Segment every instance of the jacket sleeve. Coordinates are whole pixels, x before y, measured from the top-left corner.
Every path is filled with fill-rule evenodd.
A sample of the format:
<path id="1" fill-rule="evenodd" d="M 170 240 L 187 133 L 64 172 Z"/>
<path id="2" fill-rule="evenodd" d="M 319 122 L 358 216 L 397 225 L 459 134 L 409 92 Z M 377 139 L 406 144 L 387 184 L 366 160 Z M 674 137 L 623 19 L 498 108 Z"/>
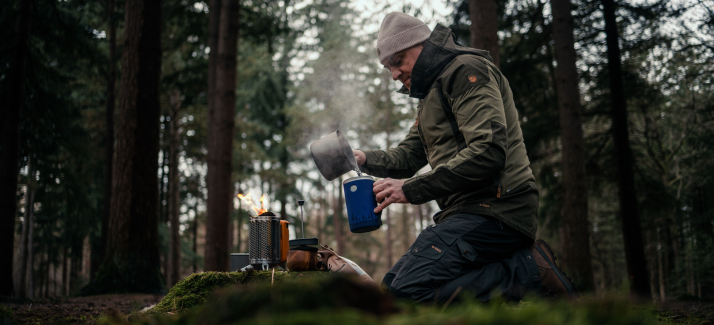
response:
<path id="1" fill-rule="evenodd" d="M 411 177 L 427 163 L 426 154 L 421 140 L 418 133 L 418 128 L 416 124 L 410 128 L 408 135 L 401 141 L 397 147 L 385 151 L 381 150 L 365 150 L 364 152 L 367 158 L 365 163 L 361 166 L 361 170 L 370 175 L 378 177 L 401 179 Z"/>
<path id="2" fill-rule="evenodd" d="M 465 145 L 453 158 L 429 172 L 410 179 L 402 187 L 408 201 L 413 204 L 420 204 L 462 191 L 477 191 L 494 187 L 501 172 L 505 168 L 507 141 L 507 128 L 503 104 L 498 83 L 484 62 L 477 64 L 461 64 L 448 76 L 442 88 L 444 98 L 450 105 L 461 133 L 463 134 Z"/>

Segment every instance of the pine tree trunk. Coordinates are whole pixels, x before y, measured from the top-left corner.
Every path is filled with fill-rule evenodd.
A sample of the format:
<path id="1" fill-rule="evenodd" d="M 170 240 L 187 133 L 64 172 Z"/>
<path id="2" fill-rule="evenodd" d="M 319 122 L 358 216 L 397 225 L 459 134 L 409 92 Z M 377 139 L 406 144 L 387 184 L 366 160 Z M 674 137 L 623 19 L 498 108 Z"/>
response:
<path id="1" fill-rule="evenodd" d="M 117 292 L 136 292 L 157 293 L 163 290 L 164 284 L 160 271 L 160 258 L 158 244 L 158 180 L 156 176 L 159 147 L 159 118 L 160 114 L 159 87 L 161 67 L 161 1 L 126 0 L 125 5 L 125 26 L 122 62 L 121 91 L 117 129 L 116 161 L 113 167 L 113 179 L 109 234 L 106 255 L 102 269 L 95 278 L 90 293 Z M 81 254 L 81 245 L 78 253 L 73 247 L 73 255 Z M 74 260 L 71 268 L 75 269 Z"/>
<path id="2" fill-rule="evenodd" d="M 497 6 L 495 0 L 469 0 L 469 14 L 471 22 L 470 30 L 471 34 L 471 47 L 488 51 L 492 55 L 493 63 L 500 68 L 500 64 L 498 28 Z"/>
<path id="3" fill-rule="evenodd" d="M 205 259 L 204 271 L 225 271 L 229 269 L 228 238 L 230 205 L 232 201 L 233 189 L 231 185 L 232 157 L 232 144 L 235 122 L 234 123 L 236 92 L 236 64 L 238 33 L 238 15 L 239 7 L 237 1 L 226 1 L 222 4 L 219 27 L 219 38 L 215 79 L 215 86 L 214 109 L 209 108 L 207 190 L 208 190 Z"/>
<path id="4" fill-rule="evenodd" d="M 411 235 L 411 226 L 412 224 L 410 216 L 407 209 L 408 209 L 406 204 L 402 204 L 401 218 L 403 231 L 402 238 L 403 251 L 406 252 L 410 246 L 411 242 L 410 233 Z"/>
<path id="5" fill-rule="evenodd" d="M 171 153 L 165 142 L 163 143 L 160 142 L 159 149 L 162 154 L 162 159 L 160 167 L 161 175 L 159 179 L 159 190 L 158 211 L 159 224 L 164 224 L 168 225 L 169 221 L 169 207 L 168 203 L 169 199 L 169 190 L 171 180 L 168 171 L 171 157 Z M 161 271 L 168 283 L 170 264 L 170 254 L 169 250 L 160 250 L 159 254 Z M 164 124 L 164 130 L 168 130 L 170 127 L 169 118 L 165 117 L 163 124 Z"/>
<path id="6" fill-rule="evenodd" d="M 28 155 L 28 160 L 27 164 L 28 174 L 26 186 L 24 210 L 20 252 L 20 267 L 17 296 L 20 298 L 27 298 L 26 281 L 27 275 L 28 253 L 28 243 L 29 239 L 28 235 L 30 228 L 33 224 L 31 220 L 33 215 L 34 192 L 33 179 L 35 174 L 32 163 L 32 157 Z"/>
<path id="7" fill-rule="evenodd" d="M 99 252 L 96 259 L 92 261 L 92 267 L 91 274 L 94 276 L 105 257 L 108 238 L 108 231 L 111 206 L 112 174 L 114 147 L 114 125 L 116 66 L 115 58 L 116 52 L 116 25 L 113 18 L 114 12 L 114 0 L 109 0 L 107 5 L 108 11 L 108 21 L 109 71 L 107 77 L 107 91 L 105 119 L 106 128 L 105 177 L 103 211 Z"/>
<path id="8" fill-rule="evenodd" d="M 654 240 L 655 236 L 652 229 L 645 229 L 645 237 L 647 244 L 645 248 L 648 257 L 647 260 L 647 267 L 651 270 L 655 270 L 659 264 L 660 260 L 659 258 L 660 256 L 656 246 L 657 241 Z M 659 292 L 658 285 L 658 272 L 650 272 L 649 279 L 650 289 L 652 293 L 652 298 L 655 302 L 658 298 L 655 292 Z M 602 258 L 602 254 L 599 254 L 599 257 Z"/>
<path id="9" fill-rule="evenodd" d="M 594 291 L 594 284 L 589 239 L 588 207 L 585 164 L 585 145 L 583 136 L 578 74 L 576 66 L 576 53 L 574 48 L 573 23 L 570 0 L 551 0 L 551 5 L 553 17 L 553 35 L 555 46 L 555 54 L 557 63 L 555 84 L 557 88 L 562 149 L 562 165 L 563 175 L 562 180 L 564 192 L 561 213 L 561 236 L 562 266 L 570 276 L 575 286 L 582 291 Z"/>
<path id="10" fill-rule="evenodd" d="M 67 291 L 68 281 L 68 246 L 65 245 L 63 250 L 62 269 L 62 293 L 65 297 L 69 295 L 68 289 Z"/>
<path id="11" fill-rule="evenodd" d="M 629 142 L 626 101 L 624 91 L 622 65 L 620 56 L 619 39 L 616 21 L 616 10 L 614 0 L 602 0 L 605 26 L 608 62 L 608 68 L 610 79 L 610 88 L 612 123 L 613 136 L 616 149 L 615 156 L 617 165 L 618 181 L 619 203 L 622 222 L 622 230 L 628 276 L 630 280 L 630 294 L 646 299 L 651 296 L 645 260 L 641 226 L 635 193 L 632 153 Z"/>
<path id="12" fill-rule="evenodd" d="M 344 199 L 342 189 L 343 176 L 340 176 L 338 185 L 337 186 L 337 191 L 338 193 L 336 203 L 334 209 L 334 217 L 333 217 L 335 232 L 335 237 L 337 244 L 337 251 L 336 249 L 338 255 L 345 255 L 345 242 L 342 223 L 344 217 L 343 213 Z"/>
<path id="13" fill-rule="evenodd" d="M 92 261 L 92 269 L 91 274 L 93 275 L 99 270 L 99 266 L 104 260 L 104 256 L 106 255 L 109 226 L 109 214 L 111 210 L 112 186 L 112 168 L 114 160 L 114 104 L 116 101 L 116 76 L 117 72 L 116 59 L 116 24 L 114 21 L 114 0 L 109 0 L 107 7 L 107 21 L 109 25 L 109 34 L 107 40 L 109 43 L 109 72 L 107 75 L 107 97 L 105 122 L 107 130 L 106 148 L 105 157 L 106 161 L 104 185 L 104 210 L 102 216 L 102 233 L 99 246 L 99 252 L 97 255 L 97 259 Z"/>
<path id="14" fill-rule="evenodd" d="M 194 211 L 193 230 L 192 238 L 193 240 L 193 244 L 192 249 L 194 254 L 192 268 L 193 266 L 193 273 L 196 273 L 198 269 L 197 266 L 197 258 L 198 254 L 197 249 L 197 238 L 198 218 L 198 214 L 197 203 L 194 207 Z"/>
<path id="15" fill-rule="evenodd" d="M 180 274 L 180 248 L 179 225 L 179 215 L 180 201 L 179 190 L 180 186 L 178 165 L 180 132 L 179 130 L 180 108 L 181 104 L 179 91 L 175 89 L 171 94 L 170 100 L 169 141 L 169 149 L 170 153 L 169 164 L 169 179 L 168 202 L 169 221 L 170 221 L 169 270 L 166 272 L 168 276 L 167 283 L 169 287 L 173 287 L 179 280 Z"/>
<path id="16" fill-rule="evenodd" d="M 210 48 L 208 66 L 208 95 L 207 99 L 209 116 L 215 109 L 214 103 L 215 103 L 216 74 L 218 58 L 219 36 L 219 27 L 222 5 L 222 0 L 210 0 L 209 3 L 209 50 Z"/>
<path id="17" fill-rule="evenodd" d="M 30 214 L 27 220 L 28 224 L 27 245 L 27 274 L 26 272 L 27 280 L 27 298 L 32 299 L 35 297 L 34 290 L 34 246 L 34 215 Z"/>
<path id="18" fill-rule="evenodd" d="M 31 0 L 18 0 L 18 7 L 17 22 L 15 28 L 16 37 L 11 47 L 13 51 L 10 58 L 10 66 L 2 84 L 6 91 L 7 97 L 3 99 L 2 132 L 2 139 L 0 155 L 0 296 L 11 296 L 14 290 L 13 271 L 14 236 L 17 205 L 16 198 L 19 168 L 19 136 L 20 114 L 23 104 L 25 70 L 28 53 L 27 42 L 28 38 Z"/>

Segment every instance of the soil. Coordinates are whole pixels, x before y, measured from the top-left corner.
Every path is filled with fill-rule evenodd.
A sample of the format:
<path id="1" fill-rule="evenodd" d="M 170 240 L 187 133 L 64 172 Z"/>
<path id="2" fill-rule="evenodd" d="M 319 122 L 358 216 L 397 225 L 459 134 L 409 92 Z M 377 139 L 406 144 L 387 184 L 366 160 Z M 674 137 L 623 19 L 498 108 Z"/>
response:
<path id="1" fill-rule="evenodd" d="M 126 315 L 158 303 L 164 295 L 132 294 L 119 294 L 117 295 L 104 295 L 55 299 L 41 299 L 30 302 L 6 301 L 2 304 L 13 311 L 13 318 L 15 322 L 25 324 L 70 323 L 86 324 L 92 322 L 106 313 L 118 313 Z"/>
<path id="2" fill-rule="evenodd" d="M 708 325 L 714 325 L 714 301 L 710 300 L 680 299 L 682 300 L 670 301 L 658 306 L 659 318 L 663 323 L 685 324 Z"/>

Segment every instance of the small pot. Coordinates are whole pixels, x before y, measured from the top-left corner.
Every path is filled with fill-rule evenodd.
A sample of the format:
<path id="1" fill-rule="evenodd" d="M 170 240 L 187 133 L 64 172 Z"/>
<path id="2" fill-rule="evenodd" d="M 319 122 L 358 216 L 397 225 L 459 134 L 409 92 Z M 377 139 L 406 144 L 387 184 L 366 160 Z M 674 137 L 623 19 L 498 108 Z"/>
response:
<path id="1" fill-rule="evenodd" d="M 324 178 L 331 181 L 349 172 L 358 168 L 352 149 L 346 139 L 339 130 L 338 130 L 312 143 L 310 149 L 314 161 L 318 169 Z"/>

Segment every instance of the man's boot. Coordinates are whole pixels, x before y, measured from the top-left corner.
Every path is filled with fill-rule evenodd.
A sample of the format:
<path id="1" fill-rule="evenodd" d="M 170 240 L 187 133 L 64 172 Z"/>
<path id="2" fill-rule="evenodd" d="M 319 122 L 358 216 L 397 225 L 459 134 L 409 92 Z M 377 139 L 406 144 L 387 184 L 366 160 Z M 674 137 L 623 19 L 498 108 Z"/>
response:
<path id="1" fill-rule="evenodd" d="M 545 241 L 538 239 L 530 248 L 540 272 L 542 284 L 542 292 L 545 297 L 557 299 L 566 298 L 572 300 L 576 300 L 578 295 L 569 279 L 557 266 L 555 262 L 555 257 L 550 247 Z"/>

